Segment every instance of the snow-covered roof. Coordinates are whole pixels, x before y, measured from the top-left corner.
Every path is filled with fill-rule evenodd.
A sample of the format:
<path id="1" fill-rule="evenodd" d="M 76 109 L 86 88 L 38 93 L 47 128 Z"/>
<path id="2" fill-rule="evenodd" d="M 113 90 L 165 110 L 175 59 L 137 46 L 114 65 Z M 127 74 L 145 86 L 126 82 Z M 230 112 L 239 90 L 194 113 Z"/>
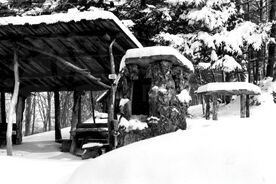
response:
<path id="1" fill-rule="evenodd" d="M 193 64 L 186 57 L 181 54 L 175 49 L 173 47 L 165 46 L 151 46 L 153 47 L 148 47 L 131 49 L 127 50 L 127 51 L 122 61 L 126 63 L 124 64 L 136 64 L 140 65 L 145 66 L 152 62 L 159 60 L 167 60 L 172 62 L 176 65 L 178 65 L 186 67 L 189 71 L 193 72 L 194 70 Z"/>
<path id="2" fill-rule="evenodd" d="M 243 82 L 217 82 L 213 83 L 209 83 L 198 88 L 197 93 L 208 93 L 206 94 L 217 93 L 230 94 L 237 95 L 242 94 L 257 95 L 261 93 L 261 89 L 257 86 L 251 83 Z"/>
<path id="3" fill-rule="evenodd" d="M 115 15 L 110 12 L 99 10 L 80 12 L 74 9 L 64 13 L 59 13 L 50 15 L 13 17 L 4 17 L 0 18 L 0 54 L 2 59 L 0 63 L 6 63 L 0 65 L 0 81 L 12 81 L 13 71 L 7 70 L 6 66 L 12 66 L 13 60 L 13 47 L 17 44 L 19 53 L 18 56 L 21 61 L 20 66 L 22 70 L 21 83 L 21 89 L 28 91 L 39 91 L 66 90 L 103 90 L 107 89 L 111 82 L 108 78 L 110 71 L 110 61 L 105 59 L 109 56 L 109 46 L 113 38 L 117 38 L 113 47 L 115 68 L 117 73 L 122 58 L 128 49 L 142 47 L 141 43 L 137 40 L 131 32 L 121 22 Z M 9 92 L 13 90 L 13 82 L 6 82 L 0 89 L 0 91 L 4 91 Z M 86 72 L 76 72 L 76 67 Z M 98 79 L 94 81 L 92 76 Z M 67 67 L 63 64 L 68 63 Z M 32 54 L 34 52 L 41 54 Z M 99 85 L 100 83 L 106 85 Z"/>
<path id="4" fill-rule="evenodd" d="M 43 23 L 48 24 L 53 24 L 59 22 L 68 22 L 73 21 L 77 22 L 83 20 L 93 20 L 102 19 L 113 20 L 132 41 L 139 47 L 143 47 L 141 44 L 134 36 L 130 31 L 112 12 L 100 10 L 96 10 L 90 11 L 80 12 L 74 9 L 65 13 L 58 13 L 50 15 L 30 16 L 16 16 L 4 17 L 0 18 L 0 26 L 12 24 L 13 25 L 25 25 L 23 24 L 35 25 Z"/>

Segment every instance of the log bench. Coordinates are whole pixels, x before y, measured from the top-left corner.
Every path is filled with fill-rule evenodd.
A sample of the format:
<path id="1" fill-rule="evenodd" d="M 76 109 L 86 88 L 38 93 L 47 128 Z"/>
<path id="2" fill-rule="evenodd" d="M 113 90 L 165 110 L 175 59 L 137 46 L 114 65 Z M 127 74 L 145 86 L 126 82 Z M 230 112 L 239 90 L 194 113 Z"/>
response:
<path id="1" fill-rule="evenodd" d="M 99 143 L 95 142 L 91 142 L 93 143 L 87 143 L 82 146 L 83 151 L 84 150 L 81 156 L 82 159 L 94 158 L 105 153 L 108 146 L 108 144 Z"/>
<path id="2" fill-rule="evenodd" d="M 74 139 L 76 143 L 76 147 L 78 148 L 82 148 L 83 145 L 87 143 L 95 143 L 108 144 L 108 124 L 106 123 L 80 123 L 82 124 L 78 124 L 75 131 L 71 132 L 71 133 L 74 137 Z"/>

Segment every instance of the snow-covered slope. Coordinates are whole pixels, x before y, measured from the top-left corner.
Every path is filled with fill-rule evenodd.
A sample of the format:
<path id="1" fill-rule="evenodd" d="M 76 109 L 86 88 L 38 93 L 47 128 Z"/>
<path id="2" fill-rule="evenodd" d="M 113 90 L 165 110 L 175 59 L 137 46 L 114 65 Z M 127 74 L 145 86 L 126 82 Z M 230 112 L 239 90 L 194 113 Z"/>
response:
<path id="1" fill-rule="evenodd" d="M 275 146 L 276 134 L 276 125 L 274 121 L 274 113 L 276 106 L 273 102 L 271 94 L 264 90 L 259 100 L 262 104 L 251 109 L 251 118 L 243 119 L 239 118 L 239 98 L 233 100 L 230 105 L 220 107 L 219 116 L 219 121 L 206 120 L 202 118 L 199 112 L 200 106 L 194 107 L 193 112 L 197 113 L 198 117 L 194 116 L 195 119 L 188 119 L 189 126 L 189 130 L 185 131 L 181 131 L 157 137 L 129 145 L 106 154 L 94 160 L 89 161 L 77 169 L 67 184 L 88 184 L 92 183 L 103 184 L 131 184 L 135 183 L 152 184 L 182 183 L 189 184 L 200 184 L 204 183 L 217 184 L 259 184 L 263 183 L 276 184 L 276 175 L 274 174 L 276 167 L 276 150 Z"/>
<path id="2" fill-rule="evenodd" d="M 262 94 L 257 98 L 261 105 L 251 107 L 251 117 L 243 119 L 239 118 L 239 98 L 234 99 L 229 105 L 221 105 L 219 112 L 218 121 L 206 120 L 202 117 L 201 106 L 190 107 L 189 112 L 193 115 L 191 119 L 187 119 L 188 125 L 188 130 L 168 134 L 135 143 L 105 154 L 95 159 L 82 161 L 66 160 L 61 160 L 62 155 L 55 157 L 51 157 L 52 153 L 59 152 L 57 148 L 52 147 L 48 153 L 46 148 L 36 147 L 32 147 L 32 150 L 38 154 L 24 154 L 20 157 L 14 157 L 0 156 L 0 161 L 1 183 L 29 183 L 86 184 L 101 183 L 110 184 L 131 184 L 135 183 L 152 184 L 165 184 L 169 183 L 176 184 L 234 184 L 276 184 L 276 178 L 275 172 L 276 168 L 276 151 L 275 147 L 276 133 L 276 125 L 274 116 L 276 108 L 271 93 L 274 89 L 272 81 L 263 81 L 262 86 Z M 53 139 L 52 132 L 31 136 L 25 140 L 30 143 L 39 139 L 38 143 Z M 13 177 L 12 173 L 17 173 L 17 177 Z M 46 155 L 37 157 L 41 153 Z M 28 157 L 33 159 L 27 159 L 22 157 Z"/>

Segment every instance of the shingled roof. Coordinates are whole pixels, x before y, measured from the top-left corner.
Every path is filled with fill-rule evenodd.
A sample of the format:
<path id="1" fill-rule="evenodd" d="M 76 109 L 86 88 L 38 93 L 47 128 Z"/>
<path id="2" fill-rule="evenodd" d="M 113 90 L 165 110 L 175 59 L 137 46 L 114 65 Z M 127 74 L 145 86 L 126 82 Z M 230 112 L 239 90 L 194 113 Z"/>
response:
<path id="1" fill-rule="evenodd" d="M 111 83 L 108 77 L 110 70 L 110 65 L 109 46 L 113 39 L 117 38 L 113 47 L 113 51 L 116 71 L 118 71 L 121 59 L 128 49 L 143 47 L 140 43 L 125 26 L 121 23 L 119 19 L 110 12 L 97 10 L 97 11 L 62 13 L 50 15 L 0 18 L 0 92 L 9 92 L 13 90 L 14 80 L 13 64 L 14 50 L 17 50 L 19 61 L 20 90 L 28 92 L 33 91 L 73 90 L 101 90 L 107 88 Z M 98 85 L 99 80 L 107 86 Z M 89 78 L 90 74 L 94 77 Z"/>

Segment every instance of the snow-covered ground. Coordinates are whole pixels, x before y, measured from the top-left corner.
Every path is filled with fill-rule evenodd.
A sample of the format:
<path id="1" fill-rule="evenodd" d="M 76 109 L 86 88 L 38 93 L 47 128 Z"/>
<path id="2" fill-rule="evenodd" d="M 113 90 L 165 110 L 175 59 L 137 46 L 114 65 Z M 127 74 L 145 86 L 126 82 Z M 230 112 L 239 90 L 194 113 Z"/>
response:
<path id="1" fill-rule="evenodd" d="M 200 184 L 204 183 L 217 184 L 259 184 L 263 183 L 276 184 L 276 177 L 275 173 L 276 167 L 276 151 L 275 147 L 276 133 L 276 128 L 274 111 L 276 110 L 276 105 L 273 101 L 270 87 L 272 83 L 267 82 L 261 87 L 263 88 L 262 95 L 257 98 L 261 105 L 251 107 L 251 117 L 242 119 L 239 116 L 239 98 L 234 99 L 229 105 L 220 105 L 218 116 L 219 121 L 206 120 L 202 117 L 201 106 L 195 106 L 188 108 L 193 118 L 187 119 L 188 125 L 188 130 L 184 131 L 179 131 L 135 143 L 105 154 L 95 159 L 80 161 L 64 153 L 59 152 L 58 147 L 53 141 L 53 135 L 49 133 L 40 134 L 24 138 L 24 144 L 14 147 L 15 157 L 0 156 L 0 163 L 1 181 L 13 183 L 48 183 L 69 184 L 108 183 L 117 184 L 148 183 L 152 184 L 156 183 L 160 184 L 171 183 Z M 33 142 L 33 140 L 38 140 L 44 144 Z M 17 178 L 13 177 L 12 172 L 17 174 Z M 30 146 L 33 144 L 37 146 Z"/>

